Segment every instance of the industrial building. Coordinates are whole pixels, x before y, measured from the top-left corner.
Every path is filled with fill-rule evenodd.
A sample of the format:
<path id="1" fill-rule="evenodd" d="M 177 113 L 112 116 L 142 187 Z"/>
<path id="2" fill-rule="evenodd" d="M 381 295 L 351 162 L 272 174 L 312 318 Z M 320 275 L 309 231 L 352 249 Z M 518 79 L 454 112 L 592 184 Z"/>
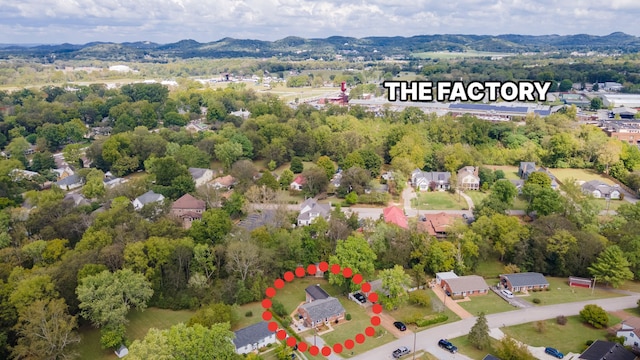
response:
<path id="1" fill-rule="evenodd" d="M 609 93 L 598 95 L 602 98 L 604 107 L 610 107 L 608 106 L 617 107 L 640 108 L 640 94 L 629 94 Z"/>

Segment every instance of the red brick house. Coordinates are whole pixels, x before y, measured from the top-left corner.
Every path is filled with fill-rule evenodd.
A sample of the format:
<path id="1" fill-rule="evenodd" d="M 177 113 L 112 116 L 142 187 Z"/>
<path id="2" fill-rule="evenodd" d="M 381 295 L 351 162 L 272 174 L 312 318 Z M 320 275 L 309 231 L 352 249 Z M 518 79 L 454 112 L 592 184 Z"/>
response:
<path id="1" fill-rule="evenodd" d="M 189 194 L 185 194 L 180 198 L 175 201 L 172 205 L 171 210 L 171 214 L 176 217 L 182 220 L 183 226 L 185 229 L 189 229 L 191 225 L 194 220 L 198 220 L 202 218 L 202 214 L 206 209 L 206 204 L 204 201 L 197 199 Z"/>
<path id="2" fill-rule="evenodd" d="M 441 285 L 443 289 L 453 296 L 466 296 L 485 295 L 489 292 L 489 287 L 485 280 L 481 276 L 473 275 L 463 276 L 455 278 L 441 279 Z"/>

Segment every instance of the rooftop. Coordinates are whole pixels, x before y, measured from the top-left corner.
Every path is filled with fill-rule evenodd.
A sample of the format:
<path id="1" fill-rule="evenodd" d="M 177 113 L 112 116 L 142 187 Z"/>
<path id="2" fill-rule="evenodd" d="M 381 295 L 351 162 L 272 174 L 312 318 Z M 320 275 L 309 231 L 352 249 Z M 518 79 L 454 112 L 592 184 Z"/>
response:
<path id="1" fill-rule="evenodd" d="M 257 343 L 261 340 L 269 337 L 273 335 L 274 333 L 268 329 L 268 323 L 264 321 L 241 329 L 234 332 L 235 336 L 233 342 L 237 349 L 251 344 Z"/>
<path id="2" fill-rule="evenodd" d="M 455 278 L 450 278 L 445 280 L 448 285 L 453 293 L 459 293 L 473 291 L 482 290 L 486 290 L 490 288 L 482 276 L 474 275 L 470 275 L 468 276 L 463 276 Z"/>
<path id="3" fill-rule="evenodd" d="M 499 276 L 504 277 L 510 281 L 511 285 L 515 287 L 525 286 L 548 285 L 550 285 L 546 279 L 542 274 L 533 272 L 527 272 L 525 273 L 503 274 Z"/>
<path id="4" fill-rule="evenodd" d="M 327 292 L 318 285 L 309 285 L 305 290 L 305 292 L 309 294 L 313 299 L 314 300 L 320 300 L 329 298 L 330 296 Z"/>

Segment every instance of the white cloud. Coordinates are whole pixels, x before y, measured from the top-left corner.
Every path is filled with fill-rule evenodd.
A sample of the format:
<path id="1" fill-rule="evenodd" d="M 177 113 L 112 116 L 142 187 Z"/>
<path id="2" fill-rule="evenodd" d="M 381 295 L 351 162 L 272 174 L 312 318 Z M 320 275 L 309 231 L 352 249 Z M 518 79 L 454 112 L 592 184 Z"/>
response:
<path id="1" fill-rule="evenodd" d="M 352 1 L 336 0 L 48 0 L 0 0 L 0 42 L 59 43 L 65 42 L 80 43 L 91 41 L 124 41 L 149 40 L 164 43 L 190 38 L 203 42 L 214 41 L 224 37 L 247 38 L 274 40 L 288 36 L 321 37 L 336 35 L 361 37 L 372 36 L 409 36 L 423 34 L 504 34 L 508 33 L 529 34 L 561 34 L 588 33 L 604 35 L 618 30 L 640 36 L 640 28 L 634 26 L 640 13 L 640 0 L 613 0 L 607 5 L 595 0 L 576 0 L 569 6 L 562 0 L 461 0 L 457 1 L 429 0 L 356 0 Z"/>

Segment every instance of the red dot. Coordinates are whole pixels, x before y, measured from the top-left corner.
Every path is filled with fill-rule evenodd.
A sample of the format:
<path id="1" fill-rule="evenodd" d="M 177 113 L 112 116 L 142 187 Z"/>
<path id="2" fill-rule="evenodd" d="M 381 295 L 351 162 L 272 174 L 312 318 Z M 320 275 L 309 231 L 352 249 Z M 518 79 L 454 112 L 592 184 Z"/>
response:
<path id="1" fill-rule="evenodd" d="M 300 278 L 305 276 L 305 269 L 301 267 L 297 267 L 295 271 L 295 275 Z"/>
<path id="2" fill-rule="evenodd" d="M 349 339 L 345 341 L 344 346 L 348 349 L 352 349 L 355 345 L 353 340 Z"/>
<path id="3" fill-rule="evenodd" d="M 278 339 L 283 340 L 287 337 L 287 334 L 285 330 L 279 330 L 276 335 Z"/>
<path id="4" fill-rule="evenodd" d="M 372 327 L 367 327 L 365 330 L 365 334 L 370 337 L 374 336 L 375 334 L 375 329 Z"/>
<path id="5" fill-rule="evenodd" d="M 371 290 L 371 284 L 367 282 L 361 285 L 361 290 L 366 293 L 370 292 Z"/>
<path id="6" fill-rule="evenodd" d="M 268 324 L 268 328 L 270 331 L 275 332 L 278 328 L 278 324 L 275 322 L 273 321 Z"/>
<path id="7" fill-rule="evenodd" d="M 303 342 L 302 342 L 298 344 L 298 350 L 301 352 L 305 352 L 308 348 L 308 347 L 307 343 Z"/>
<path id="8" fill-rule="evenodd" d="M 285 283 L 282 279 L 276 279 L 274 282 L 274 284 L 275 288 L 280 289 L 282 289 L 284 287 Z"/>
<path id="9" fill-rule="evenodd" d="M 286 271 L 284 275 L 284 279 L 288 282 L 290 282 L 295 278 L 293 272 L 289 271 Z"/>
<path id="10" fill-rule="evenodd" d="M 378 294 L 374 292 L 369 294 L 368 298 L 370 302 L 374 303 L 378 301 Z"/>
<path id="11" fill-rule="evenodd" d="M 362 334 L 357 334 L 355 337 L 355 341 L 360 344 L 362 344 L 365 340 L 365 336 Z"/>
<path id="12" fill-rule="evenodd" d="M 319 263 L 319 267 L 320 271 L 325 272 L 327 271 L 329 267 L 328 263 L 323 261 Z"/>
<path id="13" fill-rule="evenodd" d="M 360 284 L 363 280 L 363 278 L 361 274 L 357 274 L 353 276 L 352 282 L 355 284 Z"/>
<path id="14" fill-rule="evenodd" d="M 272 304 L 271 300 L 267 299 L 264 299 L 262 302 L 262 307 L 265 309 L 269 309 L 272 305 Z"/>
<path id="15" fill-rule="evenodd" d="M 343 346 L 339 343 L 333 345 L 333 350 L 336 354 L 340 354 L 343 350 Z"/>
<path id="16" fill-rule="evenodd" d="M 371 317 L 371 324 L 375 326 L 376 326 L 380 325 L 381 321 L 380 317 L 376 316 L 372 316 L 374 317 Z"/>
<path id="17" fill-rule="evenodd" d="M 276 294 L 276 290 L 274 288 L 270 287 L 268 288 L 267 288 L 265 292 L 266 296 L 271 298 L 275 296 Z"/>
<path id="18" fill-rule="evenodd" d="M 307 273 L 310 275 L 315 275 L 317 273 L 317 269 L 315 265 L 313 264 L 309 264 L 307 268 Z"/>
<path id="19" fill-rule="evenodd" d="M 322 355 L 327 356 L 329 356 L 330 355 L 332 351 L 330 347 L 326 346 L 325 345 L 322 349 Z"/>
<path id="20" fill-rule="evenodd" d="M 380 314 L 382 311 L 383 310 L 382 305 L 378 304 L 374 304 L 372 307 L 372 311 L 376 314 Z"/>
<path id="21" fill-rule="evenodd" d="M 268 311 L 264 311 L 262 315 L 263 320 L 268 321 L 272 319 L 272 313 Z"/>
<path id="22" fill-rule="evenodd" d="M 312 356 L 314 356 L 318 355 L 319 351 L 319 349 L 316 345 L 310 347 L 309 352 Z"/>
<path id="23" fill-rule="evenodd" d="M 352 269 L 347 267 L 348 268 L 343 269 L 343 277 L 346 278 L 350 278 L 353 274 L 353 273 Z"/>
<path id="24" fill-rule="evenodd" d="M 297 342 L 295 338 L 293 337 L 288 337 L 286 341 L 286 342 L 289 347 L 293 347 L 295 346 Z"/>
<path id="25" fill-rule="evenodd" d="M 338 264 L 333 264 L 331 267 L 331 272 L 334 274 L 338 274 L 340 271 L 340 265 Z"/>

